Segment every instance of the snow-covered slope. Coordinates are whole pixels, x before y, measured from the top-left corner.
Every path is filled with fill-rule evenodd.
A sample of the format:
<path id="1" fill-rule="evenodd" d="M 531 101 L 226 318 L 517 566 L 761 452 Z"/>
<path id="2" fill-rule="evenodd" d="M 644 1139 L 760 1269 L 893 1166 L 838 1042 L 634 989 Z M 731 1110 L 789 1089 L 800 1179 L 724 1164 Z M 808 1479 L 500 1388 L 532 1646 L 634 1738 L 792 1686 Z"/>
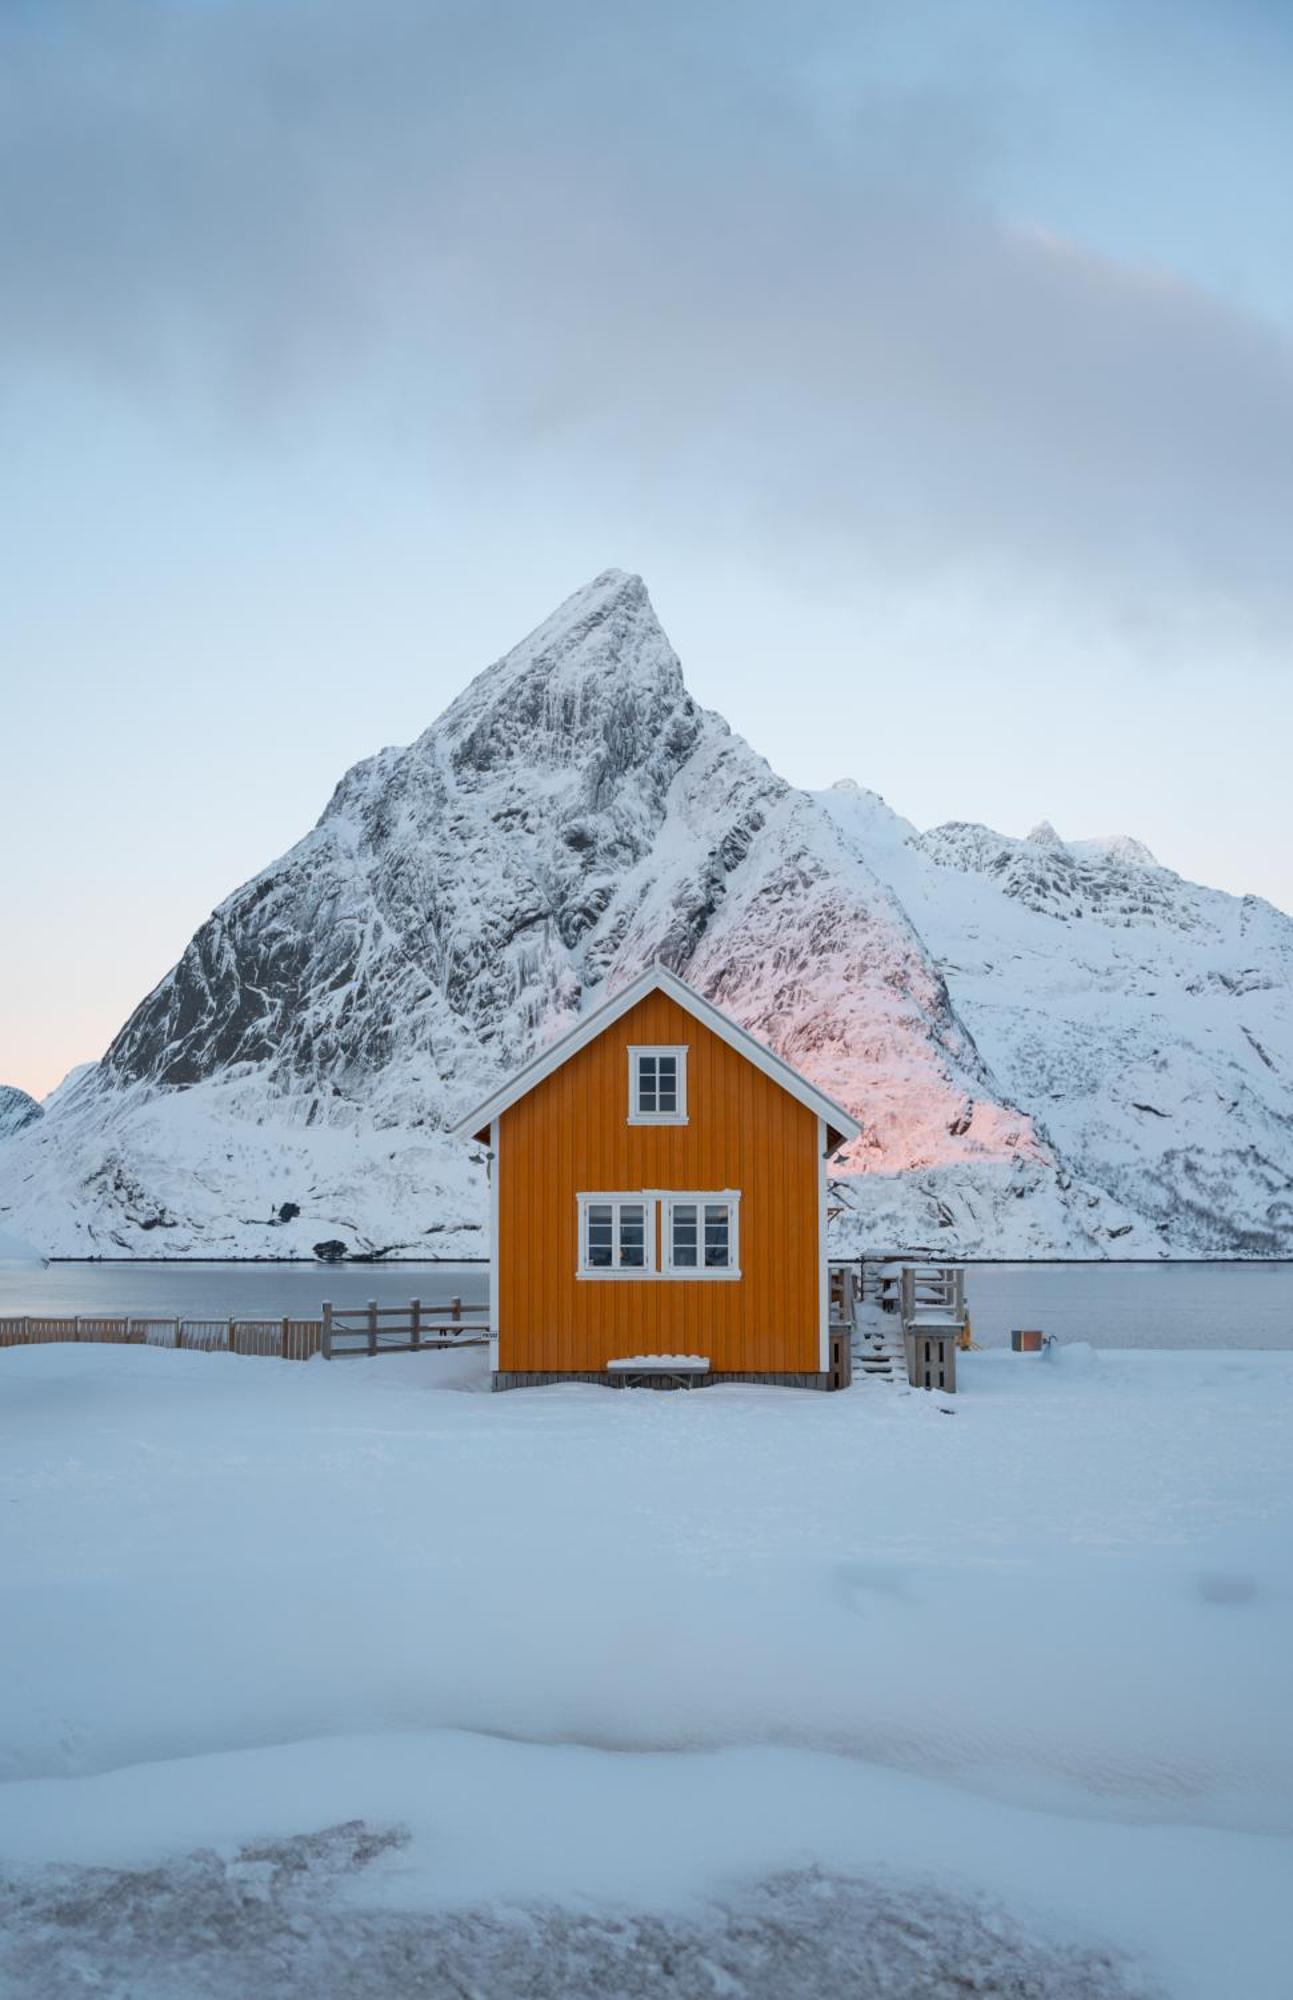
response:
<path id="1" fill-rule="evenodd" d="M 719 717 L 696 706 L 639 579 L 612 570 L 575 595 L 519 647 L 479 676 L 420 739 L 354 766 L 305 840 L 220 906 L 93 1069 L 70 1080 L 0 1156 L 0 1216 L 47 1249 L 73 1254 L 301 1254 L 326 1237 L 355 1248 L 480 1249 L 484 1209 L 480 1169 L 443 1129 L 512 1067 L 658 956 L 850 1106 L 863 1123 L 845 1237 L 875 1245 L 935 1242 L 967 1253 L 1157 1253 L 1163 1246 L 1237 1248 L 1253 1234 L 1229 1198 L 1172 1207 L 1170 1188 L 1193 1173 L 1233 1182 L 1233 1150 L 1252 1142 L 1253 1106 L 1194 1121 L 1210 1152 L 1191 1169 L 1165 1167 L 1161 1138 L 1118 1160 L 1055 1113 L 1044 1007 L 1030 1024 L 1029 948 L 1062 981 L 1073 923 L 1148 926 L 1172 937 L 1191 978 L 1230 971 L 1228 948 L 1211 942 L 1233 900 L 1191 890 L 1123 844 L 1006 841 L 981 829 L 947 829 L 919 838 L 872 796 L 849 788 L 818 797 L 791 789 Z M 1293 1238 L 1274 1184 L 1260 1226 L 1269 1244 Z M 981 934 L 997 956 L 975 984 L 969 940 Z M 1283 1016 L 1265 1056 L 1280 1064 L 1289 1045 Z M 1018 954 L 995 940 L 1038 925 Z M 1018 1047 L 994 993 L 1029 1045 Z M 1286 1129 L 1270 1158 L 1293 1154 Z"/>

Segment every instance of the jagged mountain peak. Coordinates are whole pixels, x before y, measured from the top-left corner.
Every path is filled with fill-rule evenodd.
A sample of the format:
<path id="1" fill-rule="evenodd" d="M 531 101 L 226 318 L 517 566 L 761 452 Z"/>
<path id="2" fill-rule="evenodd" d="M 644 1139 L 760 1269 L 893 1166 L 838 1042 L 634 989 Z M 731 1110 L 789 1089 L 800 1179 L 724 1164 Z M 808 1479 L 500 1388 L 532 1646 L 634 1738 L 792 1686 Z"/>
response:
<path id="1" fill-rule="evenodd" d="M 467 787 L 488 786 L 508 770 L 553 773 L 565 768 L 582 773 L 590 810 L 606 805 L 610 788 L 635 766 L 656 782 L 667 781 L 694 746 L 700 727 L 700 711 L 685 686 L 681 666 L 657 618 L 640 576 L 609 569 L 571 596 L 529 636 L 477 676 L 414 747 L 414 754 L 448 759 L 459 782 Z"/>
<path id="2" fill-rule="evenodd" d="M 609 970 L 637 921 L 632 904 L 650 885 L 637 878 L 668 816 L 671 791 L 686 768 L 706 770 L 715 854 L 739 856 L 762 812 L 756 801 L 787 789 L 720 719 L 695 704 L 639 576 L 604 571 L 472 683 L 408 749 L 384 749 L 345 774 L 312 834 L 224 902 L 114 1041 L 102 1067 L 108 1087 L 129 1079 L 183 1088 L 245 1065 L 267 1066 L 275 1090 L 314 1092 L 313 1118 L 371 1097 L 373 1080 L 417 1054 L 419 1116 L 442 1117 L 462 1061 L 512 1061 L 527 1050 L 539 1025 L 570 1010 Z M 710 878 L 730 865 L 685 841 L 675 863 L 690 870 L 681 906 L 705 905 Z M 455 1019 L 456 1059 L 419 1053 L 437 1044 L 431 1018 L 445 1006 Z M 690 931 L 676 909 L 653 943 L 678 952 Z"/>
<path id="3" fill-rule="evenodd" d="M 851 777 L 836 782 L 815 796 L 827 815 L 864 858 L 869 851 L 903 844 L 917 836 L 916 827 L 892 808 L 880 793 L 861 785 Z"/>
<path id="4" fill-rule="evenodd" d="M 1128 867 L 1157 868 L 1161 866 L 1156 857 L 1145 843 L 1130 835 L 1121 834 L 1092 837 L 1067 843 L 1072 852 L 1081 857 Z"/>
<path id="5" fill-rule="evenodd" d="M 835 780 L 822 795 L 823 799 L 833 805 L 906 826 L 908 822 L 902 821 L 880 793 L 859 783 L 851 777 Z"/>
<path id="6" fill-rule="evenodd" d="M 1031 845 L 1061 852 L 1067 852 L 1067 846 L 1049 820 L 1043 818 L 1026 836 L 1027 842 Z"/>
<path id="7" fill-rule="evenodd" d="M 514 700 L 520 685 L 527 683 L 568 692 L 610 677 L 622 686 L 661 687 L 674 696 L 684 692 L 680 664 L 660 624 L 641 576 L 610 568 L 573 593 L 518 644 L 475 676 L 433 727 L 457 733 L 497 702 Z"/>

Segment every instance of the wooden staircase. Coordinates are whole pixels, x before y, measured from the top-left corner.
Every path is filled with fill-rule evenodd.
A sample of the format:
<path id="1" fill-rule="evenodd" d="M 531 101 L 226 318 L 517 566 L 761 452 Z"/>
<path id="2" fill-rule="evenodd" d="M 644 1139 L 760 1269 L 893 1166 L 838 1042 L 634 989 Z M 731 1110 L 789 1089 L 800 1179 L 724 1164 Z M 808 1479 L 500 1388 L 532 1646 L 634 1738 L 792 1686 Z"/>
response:
<path id="1" fill-rule="evenodd" d="M 956 1391 L 956 1349 L 969 1343 L 963 1268 L 915 1258 L 907 1261 L 892 1259 L 862 1265 L 854 1363 L 859 1376 L 873 1380 Z"/>
<path id="2" fill-rule="evenodd" d="M 894 1382 L 906 1380 L 906 1366 L 900 1326 L 889 1316 L 859 1329 L 855 1341 L 855 1365 L 860 1376 L 872 1380 Z"/>

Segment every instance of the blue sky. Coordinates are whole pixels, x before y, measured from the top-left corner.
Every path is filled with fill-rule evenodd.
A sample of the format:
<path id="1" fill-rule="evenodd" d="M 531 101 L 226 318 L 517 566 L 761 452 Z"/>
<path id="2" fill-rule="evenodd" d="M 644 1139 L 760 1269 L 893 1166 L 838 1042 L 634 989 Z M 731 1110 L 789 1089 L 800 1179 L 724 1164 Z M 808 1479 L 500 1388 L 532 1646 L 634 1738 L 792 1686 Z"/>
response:
<path id="1" fill-rule="evenodd" d="M 95 1056 L 216 901 L 303 833 L 350 762 L 420 732 L 471 675 L 601 567 L 640 569 L 696 691 L 798 783 L 854 776 L 921 824 L 967 817 L 1019 834 L 1044 815 L 1070 835 L 1132 831 L 1182 873 L 1293 905 L 1288 785 L 1293 487 L 1293 9 L 1257 5 L 655 4 L 290 0 L 0 5 L 0 613 L 6 740 L 0 930 L 25 976 L 0 993 L 0 1079 L 44 1091 L 71 1062 Z"/>

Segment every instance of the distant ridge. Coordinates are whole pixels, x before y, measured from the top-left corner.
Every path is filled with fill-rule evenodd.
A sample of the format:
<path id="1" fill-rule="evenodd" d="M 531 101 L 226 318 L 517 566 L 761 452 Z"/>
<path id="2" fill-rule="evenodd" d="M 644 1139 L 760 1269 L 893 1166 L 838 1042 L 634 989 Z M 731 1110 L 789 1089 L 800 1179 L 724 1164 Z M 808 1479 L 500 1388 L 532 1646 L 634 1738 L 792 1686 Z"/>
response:
<path id="1" fill-rule="evenodd" d="M 41 1104 L 17 1086 L 0 1085 L 0 1140 L 9 1137 L 40 1119 L 44 1114 Z"/>

